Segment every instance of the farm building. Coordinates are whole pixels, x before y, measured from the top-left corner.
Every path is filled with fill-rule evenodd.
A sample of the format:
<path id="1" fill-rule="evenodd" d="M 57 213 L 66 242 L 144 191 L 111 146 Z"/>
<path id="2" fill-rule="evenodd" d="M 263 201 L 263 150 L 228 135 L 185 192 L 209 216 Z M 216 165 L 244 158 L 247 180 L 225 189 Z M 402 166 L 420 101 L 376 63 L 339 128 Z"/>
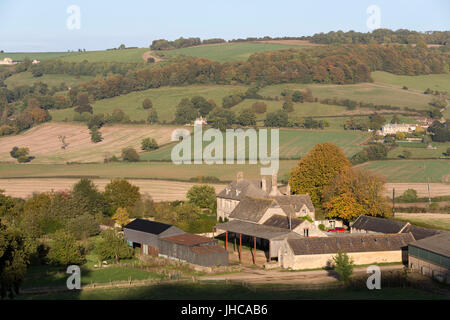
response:
<path id="1" fill-rule="evenodd" d="M 141 254 L 159 255 L 159 239 L 162 238 L 177 235 L 184 234 L 184 231 L 174 226 L 158 222 L 141 219 L 135 219 L 124 227 L 124 236 L 127 241 L 135 247 L 141 247 Z"/>
<path id="2" fill-rule="evenodd" d="M 141 254 L 148 254 L 187 262 L 198 265 L 207 267 L 216 266 L 224 266 L 228 265 L 228 253 L 222 248 L 218 246 L 217 240 L 188 233 L 174 226 L 158 222 L 141 219 L 136 219 L 124 227 L 124 237 L 132 246 L 141 248 Z"/>
<path id="3" fill-rule="evenodd" d="M 450 232 L 442 232 L 442 233 L 416 241 L 409 244 L 408 249 L 408 258 L 409 268 L 436 279 L 442 282 L 450 283 Z"/>
<path id="4" fill-rule="evenodd" d="M 376 233 L 387 234 L 406 233 L 410 233 L 414 236 L 415 240 L 420 240 L 437 234 L 442 233 L 442 231 L 428 228 L 419 227 L 412 225 L 408 222 L 402 222 L 384 218 L 373 217 L 367 216 L 359 216 L 353 223 L 351 226 L 351 233 Z"/>
<path id="5" fill-rule="evenodd" d="M 162 238 L 159 245 L 159 255 L 161 256 L 179 260 L 206 267 L 221 266 L 228 266 L 228 253 L 222 247 L 218 246 L 218 241 L 213 239 L 197 235 L 186 233 L 184 234 Z"/>
<path id="6" fill-rule="evenodd" d="M 381 135 L 386 136 L 386 135 L 395 134 L 398 132 L 409 133 L 414 132 L 416 129 L 417 125 L 413 124 L 399 124 L 395 123 L 395 124 L 388 123 L 388 124 L 383 125 L 381 129 Z"/>
<path id="7" fill-rule="evenodd" d="M 296 239 L 286 239 L 280 247 L 278 254 L 278 260 L 281 267 L 295 270 L 304 269 L 330 267 L 334 257 L 340 251 L 347 253 L 356 265 L 376 263 L 397 262 L 407 261 L 407 245 L 415 240 L 411 233 L 407 234 L 385 234 L 357 235 L 326 237 L 304 237 Z"/>

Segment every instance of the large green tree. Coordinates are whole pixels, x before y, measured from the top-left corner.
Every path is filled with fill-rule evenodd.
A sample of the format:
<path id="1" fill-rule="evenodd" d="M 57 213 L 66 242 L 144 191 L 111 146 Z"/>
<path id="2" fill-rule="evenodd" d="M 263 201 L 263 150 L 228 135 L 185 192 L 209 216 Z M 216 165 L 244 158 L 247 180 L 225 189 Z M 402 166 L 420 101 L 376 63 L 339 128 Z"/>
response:
<path id="1" fill-rule="evenodd" d="M 141 196 L 139 191 L 139 187 L 133 185 L 126 180 L 122 179 L 116 179 L 111 181 L 108 185 L 106 185 L 104 194 L 106 198 L 109 202 L 111 206 L 111 212 L 115 212 L 119 207 L 126 208 L 133 206 L 140 198 Z"/>
<path id="2" fill-rule="evenodd" d="M 197 206 L 201 208 L 208 208 L 212 210 L 216 209 L 216 195 L 215 190 L 212 186 L 206 185 L 196 185 L 191 187 L 187 193 L 187 197 L 190 202 Z"/>
<path id="3" fill-rule="evenodd" d="M 323 194 L 324 188 L 329 185 L 332 180 L 346 168 L 352 165 L 351 164 L 342 150 L 338 147 L 330 143 L 317 144 L 299 161 L 297 166 L 292 170 L 289 182 L 292 192 L 296 194 L 301 194 L 308 193 L 310 196 L 315 207 L 322 207 Z"/>
<path id="4" fill-rule="evenodd" d="M 97 244 L 95 250 L 100 260 L 114 259 L 117 264 L 120 259 L 124 259 L 133 257 L 134 253 L 133 249 L 129 246 L 125 240 L 122 235 L 113 230 L 107 230 L 101 234 L 101 240 Z"/>
<path id="5" fill-rule="evenodd" d="M 73 235 L 65 232 L 61 230 L 54 234 L 50 249 L 47 257 L 52 264 L 65 266 L 75 264 L 80 265 L 84 260 L 83 249 L 78 243 Z"/>

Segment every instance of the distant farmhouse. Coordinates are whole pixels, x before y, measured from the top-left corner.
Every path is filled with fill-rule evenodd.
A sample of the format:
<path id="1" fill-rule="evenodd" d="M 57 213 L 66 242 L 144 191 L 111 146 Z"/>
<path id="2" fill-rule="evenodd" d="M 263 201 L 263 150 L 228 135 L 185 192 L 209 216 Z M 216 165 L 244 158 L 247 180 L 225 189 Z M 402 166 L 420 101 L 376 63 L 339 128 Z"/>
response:
<path id="1" fill-rule="evenodd" d="M 14 61 L 10 58 L 7 57 L 2 60 L 0 60 L 0 65 L 13 65 L 18 63 Z"/>
<path id="2" fill-rule="evenodd" d="M 411 133 L 415 131 L 418 125 L 414 124 L 396 124 L 398 123 L 393 124 L 389 123 L 382 126 L 381 131 L 378 133 L 384 136 L 389 135 L 394 135 L 399 132 L 407 133 Z"/>
<path id="3" fill-rule="evenodd" d="M 218 241 L 210 238 L 188 233 L 172 225 L 141 219 L 135 219 L 124 227 L 124 236 L 133 248 L 140 248 L 141 254 L 157 256 L 163 257 L 206 267 L 223 266 L 228 266 L 228 254 L 223 248 L 218 246 Z"/>

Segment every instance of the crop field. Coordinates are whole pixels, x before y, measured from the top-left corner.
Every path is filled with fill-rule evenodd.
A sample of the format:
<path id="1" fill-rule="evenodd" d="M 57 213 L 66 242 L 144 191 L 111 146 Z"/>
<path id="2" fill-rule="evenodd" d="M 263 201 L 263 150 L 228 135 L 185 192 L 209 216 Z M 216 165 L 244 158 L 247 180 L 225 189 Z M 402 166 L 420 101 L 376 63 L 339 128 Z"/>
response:
<path id="1" fill-rule="evenodd" d="M 329 130 L 295 130 L 281 129 L 279 143 L 280 143 L 279 150 L 281 159 L 298 159 L 303 156 L 317 143 L 330 142 L 341 147 L 348 157 L 359 151 L 363 148 L 362 144 L 368 137 L 368 133 L 359 131 Z M 171 144 L 157 150 L 144 153 L 140 156 L 142 160 L 170 161 L 171 153 L 174 144 Z M 204 142 L 204 147 L 211 143 L 212 142 Z M 267 139 L 270 141 L 270 132 Z M 238 151 L 235 146 L 235 155 Z M 270 142 L 268 146 L 270 151 Z M 247 153 L 245 158 L 248 158 Z M 248 143 L 247 148 L 248 151 Z"/>
<path id="2" fill-rule="evenodd" d="M 63 57 L 62 60 L 66 61 L 75 62 L 81 62 L 85 60 L 92 62 L 140 62 L 144 63 L 143 54 L 150 50 L 147 48 L 132 48 L 134 49 L 111 50 L 91 51 L 83 52 Z"/>
<path id="3" fill-rule="evenodd" d="M 157 111 L 158 115 L 159 121 L 166 122 L 174 120 L 176 107 L 183 98 L 190 98 L 197 95 L 200 95 L 207 99 L 213 99 L 218 106 L 222 106 L 222 98 L 232 93 L 245 92 L 246 87 L 244 86 L 195 85 L 197 86 L 167 87 L 163 87 L 155 89 L 150 89 L 131 93 L 112 98 L 100 100 L 92 104 L 95 113 L 112 113 L 113 109 L 120 108 L 129 116 L 131 120 L 147 120 L 149 111 L 142 108 L 142 101 L 146 98 L 150 98 L 153 104 L 153 108 Z M 54 121 L 73 120 L 74 110 L 73 109 L 53 110 L 51 112 Z"/>
<path id="4" fill-rule="evenodd" d="M 410 89 L 420 90 L 422 92 L 429 88 L 433 90 L 443 91 L 450 92 L 450 74 L 433 74 L 427 75 L 411 76 L 397 75 L 386 72 L 381 71 L 372 72 L 372 77 L 376 83 L 382 83 L 400 87 L 406 86 Z"/>
<path id="5" fill-rule="evenodd" d="M 356 166 L 359 168 L 370 170 L 386 178 L 388 182 L 450 182 L 450 160 L 384 160 L 382 161 L 372 161 Z"/>
<path id="6" fill-rule="evenodd" d="M 26 57 L 27 57 L 32 60 L 35 59 L 39 60 L 52 59 L 60 58 L 68 56 L 75 56 L 79 54 L 78 52 L 6 52 L 4 53 L 0 53 L 0 60 L 2 60 L 7 57 L 12 59 L 15 60 L 22 60 Z"/>
<path id="7" fill-rule="evenodd" d="M 214 176 L 223 181 L 230 181 L 235 179 L 237 172 L 242 171 L 245 177 L 251 179 L 260 179 L 260 167 L 269 167 L 266 165 L 256 164 L 252 165 L 248 164 L 214 164 L 210 165 L 206 164 L 186 164 L 176 165 L 171 162 L 118 162 L 116 163 L 68 164 L 32 164 L 0 163 L 0 178 L 14 178 L 18 177 L 43 178 L 77 178 L 82 177 L 103 178 L 107 179 L 116 178 L 143 179 L 160 179 L 165 180 L 188 181 L 192 178 Z M 279 174 L 280 177 L 289 172 L 297 164 L 297 160 L 281 160 Z"/>
<path id="8" fill-rule="evenodd" d="M 155 138 L 159 145 L 170 142 L 171 132 L 176 128 L 167 126 L 150 126 L 146 125 L 132 126 L 128 125 L 114 126 L 105 126 L 100 130 L 103 137 L 103 141 L 96 143 L 91 142 L 91 138 L 87 126 L 70 124 L 62 124 L 47 123 L 31 129 L 19 135 L 2 137 L 0 139 L 0 161 L 16 162 L 9 153 L 14 146 L 21 147 L 28 147 L 30 150 L 30 155 L 36 157 L 32 163 L 55 163 L 78 162 L 102 162 L 105 156 L 111 157 L 113 155 L 120 156 L 122 148 L 130 146 L 140 150 L 140 145 L 143 138 L 150 137 Z M 67 147 L 63 150 L 59 136 L 66 136 Z"/>
<path id="9" fill-rule="evenodd" d="M 71 86 L 92 80 L 95 77 L 89 76 L 80 76 L 78 77 L 70 75 L 62 74 L 44 74 L 43 76 L 36 78 L 32 76 L 31 72 L 22 72 L 13 75 L 9 77 L 4 81 L 9 89 L 24 85 L 33 85 L 34 83 L 41 82 L 46 83 L 50 88 L 53 86 L 59 86 L 63 81 L 67 86 Z"/>
<path id="10" fill-rule="evenodd" d="M 260 94 L 264 96 L 280 96 L 283 89 L 298 90 L 302 90 L 306 88 L 311 89 L 313 96 L 320 99 L 337 97 L 335 98 L 348 99 L 370 103 L 388 105 L 402 107 L 407 107 L 419 109 L 429 109 L 428 103 L 431 101 L 431 97 L 415 91 L 403 90 L 400 88 L 389 85 L 373 83 L 361 83 L 359 84 L 337 85 L 313 84 L 285 84 L 268 86 L 260 90 Z"/>
<path id="11" fill-rule="evenodd" d="M 80 180 L 77 178 L 22 178 L 18 179 L 0 179 L 0 189 L 5 190 L 5 194 L 14 197 L 26 198 L 30 196 L 35 192 L 45 192 L 65 190 L 69 190 Z M 128 181 L 134 185 L 139 187 L 141 193 L 150 195 L 154 201 L 166 201 L 185 200 L 187 191 L 197 183 L 186 182 L 142 179 L 128 179 Z M 112 180 L 108 179 L 92 179 L 99 190 L 103 191 L 105 186 Z M 216 192 L 220 192 L 225 186 L 221 184 L 209 184 L 215 188 Z"/>
<path id="12" fill-rule="evenodd" d="M 440 183 L 386 183 L 384 187 L 385 187 L 385 195 L 392 198 L 393 190 L 395 188 L 396 197 L 403 194 L 407 189 L 412 189 L 416 190 L 418 197 L 426 197 L 430 196 L 433 197 L 446 196 L 450 195 L 450 184 Z"/>
<path id="13" fill-rule="evenodd" d="M 266 43 L 254 43 L 246 42 L 244 43 L 227 43 L 211 45 L 205 45 L 171 50 L 167 50 L 160 52 L 169 57 L 181 55 L 206 58 L 220 62 L 246 60 L 253 54 L 259 52 L 278 50 L 293 48 L 301 49 L 309 46 L 294 44 Z"/>
<path id="14" fill-rule="evenodd" d="M 450 231 L 450 214 L 443 214 L 421 213 L 395 213 L 395 220 L 405 221 L 419 226 Z"/>

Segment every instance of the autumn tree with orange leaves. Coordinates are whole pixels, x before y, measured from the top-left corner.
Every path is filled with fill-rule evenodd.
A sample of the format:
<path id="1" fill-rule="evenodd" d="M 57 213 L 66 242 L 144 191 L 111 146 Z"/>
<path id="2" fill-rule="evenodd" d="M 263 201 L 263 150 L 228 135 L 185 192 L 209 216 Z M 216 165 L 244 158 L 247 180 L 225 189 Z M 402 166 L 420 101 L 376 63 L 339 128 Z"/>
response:
<path id="1" fill-rule="evenodd" d="M 370 173 L 371 172 L 357 170 L 350 168 L 345 168 L 342 172 L 335 177 L 328 186 L 324 189 L 323 194 L 324 202 L 323 206 L 329 217 L 339 218 L 348 221 L 354 220 L 361 215 L 382 216 L 386 216 L 390 214 L 387 200 L 383 193 L 383 186 L 385 182 L 383 179 Z"/>
<path id="2" fill-rule="evenodd" d="M 289 182 L 291 189 L 294 194 L 309 194 L 313 203 L 316 208 L 322 207 L 323 199 L 323 191 L 331 182 L 335 177 L 351 166 L 350 162 L 340 148 L 330 143 L 320 143 L 322 144 L 317 144 L 300 160 L 298 164 L 293 170 L 290 177 Z"/>

